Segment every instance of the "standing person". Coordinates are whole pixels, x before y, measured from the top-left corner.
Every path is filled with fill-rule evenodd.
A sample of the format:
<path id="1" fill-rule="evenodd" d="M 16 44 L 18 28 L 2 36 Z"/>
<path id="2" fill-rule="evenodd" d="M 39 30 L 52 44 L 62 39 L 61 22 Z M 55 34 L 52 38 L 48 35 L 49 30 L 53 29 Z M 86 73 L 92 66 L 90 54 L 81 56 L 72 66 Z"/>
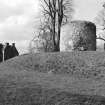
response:
<path id="1" fill-rule="evenodd" d="M 16 48 L 15 45 L 15 43 L 12 43 L 11 49 L 12 55 L 12 57 L 14 57 L 19 55 L 19 53 Z"/>
<path id="2" fill-rule="evenodd" d="M 6 42 L 6 46 L 4 50 L 4 59 L 6 60 L 12 58 L 11 47 L 8 42 L 7 44 Z"/>
<path id="3" fill-rule="evenodd" d="M 4 61 L 3 60 L 3 52 L 2 54 L 3 49 L 3 45 L 4 44 L 0 43 L 0 62 Z"/>

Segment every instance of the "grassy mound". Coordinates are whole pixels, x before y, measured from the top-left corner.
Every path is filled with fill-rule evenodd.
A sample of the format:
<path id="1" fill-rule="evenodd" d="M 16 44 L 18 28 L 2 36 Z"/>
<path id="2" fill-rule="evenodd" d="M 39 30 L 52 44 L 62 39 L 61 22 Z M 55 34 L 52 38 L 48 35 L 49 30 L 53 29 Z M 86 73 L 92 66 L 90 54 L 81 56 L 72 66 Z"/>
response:
<path id="1" fill-rule="evenodd" d="M 104 74 L 105 68 L 105 53 L 103 52 L 77 52 L 65 53 L 61 52 L 63 53 L 51 53 L 31 54 L 22 55 L 18 57 L 17 57 L 0 64 L 0 105 L 104 105 L 105 103 L 105 72 Z M 49 71 L 53 71 L 50 74 Z"/>
<path id="2" fill-rule="evenodd" d="M 11 67 L 16 69 L 17 68 L 21 70 L 21 69 L 23 70 L 24 68 L 29 71 L 36 71 L 41 72 L 48 73 L 49 71 L 54 73 L 55 74 L 60 74 L 75 75 L 79 77 L 92 78 L 96 77 L 100 78 L 104 77 L 105 71 L 105 53 L 103 52 L 71 52 L 65 53 L 61 52 L 63 53 L 47 53 L 41 54 L 43 53 L 35 54 L 31 54 L 17 57 L 17 58 L 11 60 L 6 62 L 5 65 L 7 67 L 11 66 Z M 3 66 L 4 68 L 4 65 Z"/>

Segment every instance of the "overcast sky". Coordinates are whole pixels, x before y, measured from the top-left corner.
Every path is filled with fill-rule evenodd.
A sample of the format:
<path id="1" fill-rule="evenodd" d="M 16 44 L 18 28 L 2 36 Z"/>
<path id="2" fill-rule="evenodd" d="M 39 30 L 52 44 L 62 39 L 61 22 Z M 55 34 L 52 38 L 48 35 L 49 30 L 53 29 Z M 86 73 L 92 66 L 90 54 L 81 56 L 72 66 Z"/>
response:
<path id="1" fill-rule="evenodd" d="M 9 43 L 15 42 L 18 49 L 20 53 L 24 53 L 27 52 L 28 48 L 29 40 L 31 40 L 33 36 L 33 28 L 36 28 L 37 24 L 38 26 L 37 20 L 39 15 L 39 11 L 38 0 L 0 0 L 0 42 L 6 43 L 4 42 L 11 42 Z M 101 6 L 103 1 L 105 1 L 105 0 L 74 0 L 74 4 L 75 14 L 74 19 L 88 20 L 93 21 L 97 14 L 102 8 Z"/>

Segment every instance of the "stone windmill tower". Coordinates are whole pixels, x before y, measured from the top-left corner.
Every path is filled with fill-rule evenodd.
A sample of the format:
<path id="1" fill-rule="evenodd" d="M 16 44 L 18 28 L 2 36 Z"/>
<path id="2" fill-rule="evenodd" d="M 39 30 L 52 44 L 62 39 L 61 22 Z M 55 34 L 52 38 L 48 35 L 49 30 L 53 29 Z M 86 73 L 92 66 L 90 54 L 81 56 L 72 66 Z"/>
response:
<path id="1" fill-rule="evenodd" d="M 96 51 L 96 27 L 94 23 L 87 21 L 82 21 L 76 20 L 78 21 L 73 21 L 70 23 L 62 27 L 61 33 L 61 37 L 60 50 L 63 51 L 68 51 L 79 50 L 92 51 Z"/>

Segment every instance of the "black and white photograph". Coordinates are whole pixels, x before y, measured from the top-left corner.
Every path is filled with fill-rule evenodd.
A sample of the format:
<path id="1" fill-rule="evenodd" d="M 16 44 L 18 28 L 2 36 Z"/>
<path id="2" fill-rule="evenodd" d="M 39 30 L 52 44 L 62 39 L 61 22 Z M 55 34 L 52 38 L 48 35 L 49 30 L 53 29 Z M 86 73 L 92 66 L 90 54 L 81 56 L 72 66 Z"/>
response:
<path id="1" fill-rule="evenodd" d="M 0 105 L 105 105 L 105 0 L 0 0 Z"/>

